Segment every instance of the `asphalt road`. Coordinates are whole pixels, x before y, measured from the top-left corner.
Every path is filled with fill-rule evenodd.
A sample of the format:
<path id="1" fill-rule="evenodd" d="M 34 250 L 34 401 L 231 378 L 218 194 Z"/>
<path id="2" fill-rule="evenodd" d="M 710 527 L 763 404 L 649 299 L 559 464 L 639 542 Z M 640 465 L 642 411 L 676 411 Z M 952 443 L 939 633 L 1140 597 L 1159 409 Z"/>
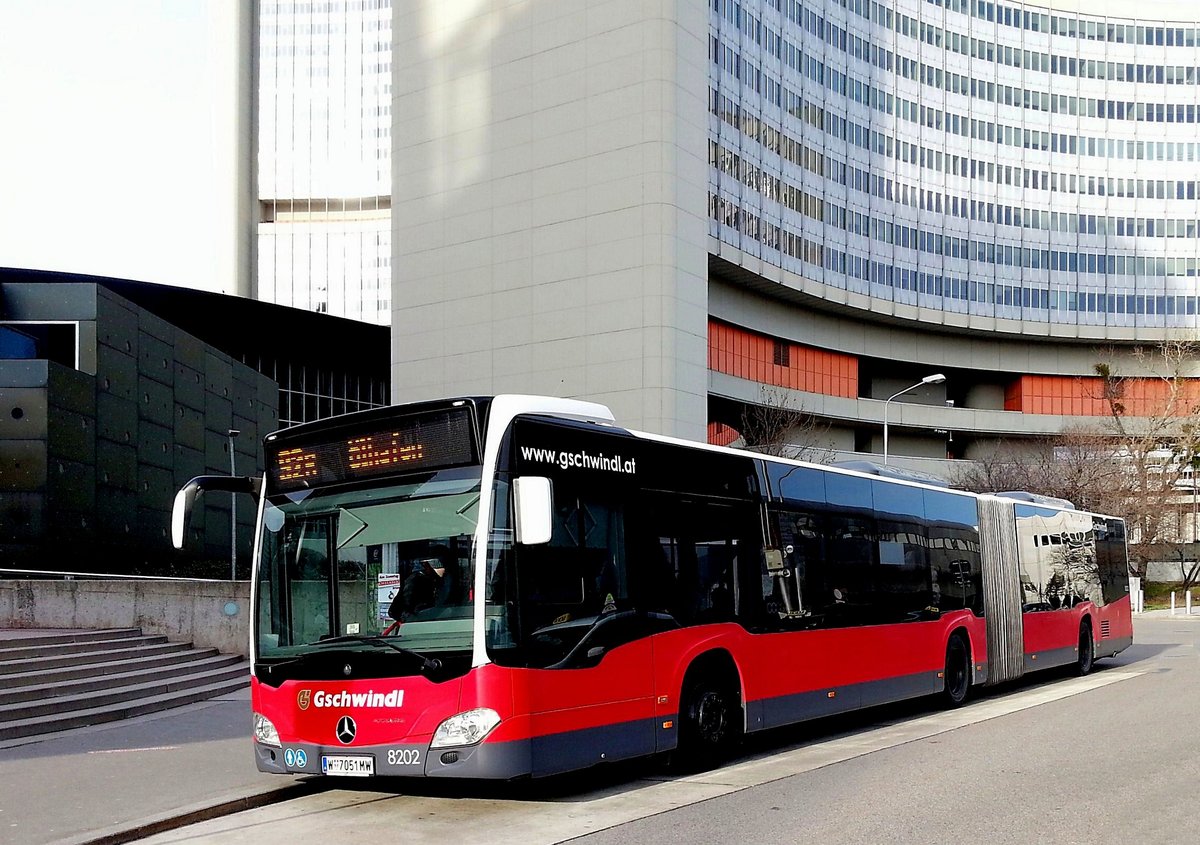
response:
<path id="1" fill-rule="evenodd" d="M 149 843 L 279 843 L 305 841 L 545 845 L 571 840 L 589 845 L 754 842 L 895 843 L 960 841 L 998 843 L 1194 843 L 1200 836 L 1193 804 L 1200 781 L 1200 740 L 1195 723 L 1200 707 L 1200 620 L 1138 619 L 1135 646 L 1082 680 L 1058 674 L 987 692 L 958 711 L 941 712 L 929 701 L 885 708 L 752 738 L 739 760 L 713 772 L 678 779 L 644 762 L 608 768 L 572 777 L 515 786 L 369 781 L 187 827 L 144 840 Z"/>

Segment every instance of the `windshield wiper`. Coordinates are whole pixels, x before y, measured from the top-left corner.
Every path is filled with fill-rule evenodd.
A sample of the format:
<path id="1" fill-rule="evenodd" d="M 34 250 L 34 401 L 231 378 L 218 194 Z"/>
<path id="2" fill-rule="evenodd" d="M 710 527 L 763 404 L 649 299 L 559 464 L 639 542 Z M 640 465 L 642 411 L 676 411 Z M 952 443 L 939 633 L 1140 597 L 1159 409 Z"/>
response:
<path id="1" fill-rule="evenodd" d="M 427 657 L 413 650 L 402 647 L 382 637 L 366 635 L 344 635 L 320 640 L 316 643 L 310 644 L 317 646 L 350 642 L 384 646 L 404 655 L 415 659 L 420 662 L 422 671 L 432 672 L 442 668 L 442 663 L 439 659 Z"/>

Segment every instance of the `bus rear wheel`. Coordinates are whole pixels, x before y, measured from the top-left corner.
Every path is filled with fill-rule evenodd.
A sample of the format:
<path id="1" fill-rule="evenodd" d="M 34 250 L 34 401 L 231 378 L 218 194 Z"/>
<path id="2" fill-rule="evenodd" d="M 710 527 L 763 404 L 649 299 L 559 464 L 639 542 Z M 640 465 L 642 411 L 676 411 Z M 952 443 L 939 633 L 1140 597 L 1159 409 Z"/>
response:
<path id="1" fill-rule="evenodd" d="M 1075 668 L 1075 675 L 1084 676 L 1091 672 L 1095 662 L 1095 646 L 1092 636 L 1092 629 L 1089 620 L 1084 620 L 1080 627 L 1078 647 L 1078 656 Z"/>
<path id="2" fill-rule="evenodd" d="M 947 647 L 942 698 L 946 707 L 951 708 L 959 707 L 967 700 L 970 689 L 972 668 L 970 650 L 964 636 L 956 633 L 950 637 Z"/>
<path id="3" fill-rule="evenodd" d="M 687 770 L 704 770 L 718 765 L 730 756 L 742 733 L 740 696 L 736 684 L 728 680 L 705 673 L 686 679 L 682 692 L 679 723 L 678 745 L 673 761 L 678 767 Z"/>

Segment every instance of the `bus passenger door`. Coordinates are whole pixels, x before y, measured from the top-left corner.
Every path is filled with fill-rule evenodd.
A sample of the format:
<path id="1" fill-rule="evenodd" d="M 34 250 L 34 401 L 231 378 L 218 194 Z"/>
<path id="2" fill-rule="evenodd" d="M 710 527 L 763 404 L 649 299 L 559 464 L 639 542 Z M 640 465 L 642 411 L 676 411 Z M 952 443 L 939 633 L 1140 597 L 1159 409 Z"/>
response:
<path id="1" fill-rule="evenodd" d="M 607 497 L 592 488 L 576 487 L 554 479 L 554 532 L 549 544 L 518 547 L 518 588 L 521 611 L 521 637 L 532 669 L 527 675 L 527 702 L 531 720 L 533 772 L 540 775 L 651 753 L 655 750 L 652 643 L 653 619 L 634 603 L 626 551 L 625 509 L 617 497 Z"/>

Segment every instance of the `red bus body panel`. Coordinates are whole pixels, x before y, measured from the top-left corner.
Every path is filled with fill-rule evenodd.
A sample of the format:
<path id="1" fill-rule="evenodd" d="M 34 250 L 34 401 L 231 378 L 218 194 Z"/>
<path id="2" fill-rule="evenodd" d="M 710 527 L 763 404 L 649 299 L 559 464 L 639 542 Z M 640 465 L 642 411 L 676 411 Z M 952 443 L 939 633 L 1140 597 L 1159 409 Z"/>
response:
<path id="1" fill-rule="evenodd" d="M 1089 621 L 1097 657 L 1111 656 L 1130 645 L 1133 637 L 1131 602 L 1127 595 L 1100 608 L 1090 602 L 1083 602 L 1074 608 L 1024 613 L 1023 618 L 1026 671 L 1072 663 L 1077 659 L 1080 630 L 1085 619 Z"/>
<path id="2" fill-rule="evenodd" d="M 986 674 L 983 620 L 964 610 L 935 621 L 754 635 L 733 622 L 660 633 L 613 649 L 592 669 L 524 669 L 485 664 L 454 680 L 435 684 L 423 676 L 339 681 L 285 681 L 277 689 L 252 678 L 252 707 L 276 726 L 281 746 L 255 745 L 259 769 L 275 772 L 319 773 L 322 757 L 332 755 L 372 755 L 375 774 L 510 778 L 529 774 L 542 775 L 669 750 L 675 747 L 680 693 L 688 667 L 705 653 L 726 652 L 738 668 L 749 731 L 753 731 L 887 701 L 934 693 L 941 690 L 947 639 L 956 628 L 968 632 L 980 680 Z M 428 744 L 444 719 L 475 708 L 493 709 L 501 723 L 474 749 L 450 749 L 456 760 Z M 350 743 L 338 738 L 339 722 L 348 715 L 357 729 Z"/>
<path id="3" fill-rule="evenodd" d="M 680 694 L 688 668 L 705 653 L 725 652 L 737 667 L 749 732 L 942 690 L 947 642 L 953 631 L 966 632 L 974 661 L 976 683 L 987 679 L 986 621 L 965 610 L 931 621 L 754 635 L 735 623 L 684 628 L 651 636 L 613 649 L 592 669 L 524 669 L 485 664 L 454 680 L 435 683 L 422 676 L 344 681 L 286 681 L 276 689 L 252 678 L 252 707 L 275 725 L 282 745 L 278 748 L 255 744 L 259 768 L 274 772 L 318 773 L 323 755 L 372 755 L 376 774 L 506 778 L 550 774 L 675 748 Z M 1068 610 L 1024 614 L 1026 668 L 1032 670 L 1075 661 L 1081 620 L 1090 619 L 1098 657 L 1112 655 L 1132 642 L 1132 619 L 1128 597 L 1098 609 L 1089 602 Z M 443 719 L 476 708 L 493 709 L 501 722 L 476 748 L 430 751 L 430 741 Z M 338 738 L 339 721 L 346 716 L 353 718 L 357 732 L 349 743 Z"/>

